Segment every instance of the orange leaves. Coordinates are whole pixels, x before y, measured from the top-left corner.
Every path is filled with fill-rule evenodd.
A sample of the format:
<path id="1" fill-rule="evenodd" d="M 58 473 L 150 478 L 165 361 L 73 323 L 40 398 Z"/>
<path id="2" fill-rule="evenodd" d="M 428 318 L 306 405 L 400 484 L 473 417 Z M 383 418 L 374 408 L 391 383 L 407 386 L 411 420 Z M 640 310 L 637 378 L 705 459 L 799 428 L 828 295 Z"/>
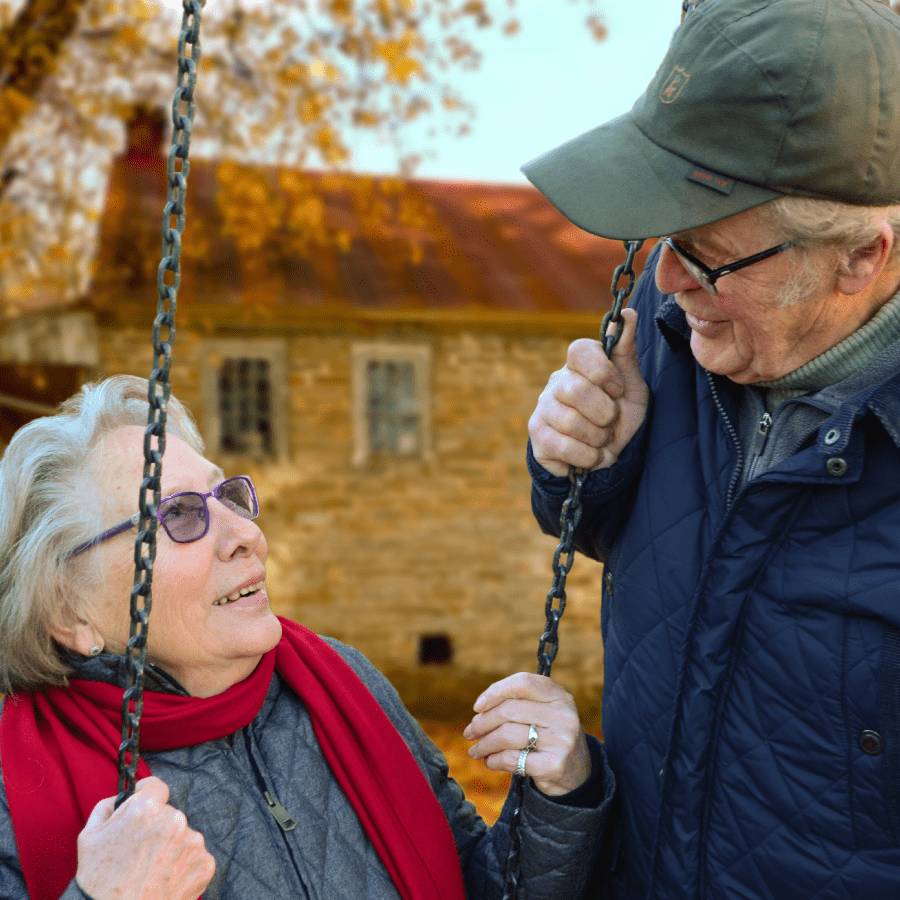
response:
<path id="1" fill-rule="evenodd" d="M 124 26 L 119 30 L 118 37 L 119 42 L 127 49 L 133 50 L 141 48 L 144 43 L 144 39 L 140 30 L 133 26 Z"/>
<path id="2" fill-rule="evenodd" d="M 335 18 L 344 20 L 351 19 L 353 15 L 353 9 L 354 5 L 353 0 L 327 0 L 326 7 L 328 12 Z"/>
<path id="3" fill-rule="evenodd" d="M 0 93 L 0 117 L 8 117 L 17 119 L 29 111 L 33 105 L 33 101 L 22 93 L 11 87 L 6 87 Z"/>
<path id="4" fill-rule="evenodd" d="M 377 42 L 374 49 L 376 54 L 386 63 L 388 79 L 406 86 L 412 76 L 422 74 L 424 70 L 421 61 L 411 54 L 413 50 L 420 50 L 424 44 L 420 35 L 408 28 L 398 39 Z"/>
<path id="5" fill-rule="evenodd" d="M 367 129 L 365 139 L 393 149 L 398 172 L 409 178 L 432 140 L 466 132 L 474 107 L 455 91 L 455 76 L 479 66 L 482 29 L 493 27 L 511 37 L 529 24 L 526 12 L 517 13 L 513 0 L 234 0 L 208 0 L 203 14 L 203 46 L 193 145 L 201 154 L 287 167 L 315 166 L 333 169 L 347 165 L 356 129 Z M 0 147 L 12 139 L 6 159 L 15 160 L 16 180 L 0 182 L 0 262 L 14 258 L 16 271 L 58 273 L 65 262 L 55 247 L 91 245 L 94 208 L 105 200 L 101 189 L 90 195 L 84 189 L 85 166 L 109 158 L 121 135 L 107 124 L 114 117 L 125 120 L 137 101 L 169 106 L 179 10 L 155 0 L 0 0 Z M 254 169 L 223 162 L 220 204 L 225 231 L 244 252 L 258 256 L 261 266 L 275 252 L 349 251 L 357 234 L 389 232 L 399 260 L 415 264 L 422 259 L 424 209 L 414 190 L 374 181 L 341 220 L 327 221 L 322 199 L 323 182 L 309 178 L 287 190 L 274 169 Z M 219 234 L 190 227 L 185 252 L 197 259 Z M 599 40 L 607 33 L 600 15 L 591 15 L 586 24 Z M 557 3 L 563 16 L 576 4 L 589 5 L 593 0 Z M 74 259 L 90 256 L 86 249 L 69 254 Z M 91 175 L 97 187 L 105 173 Z"/>
<path id="6" fill-rule="evenodd" d="M 307 84 L 310 74 L 307 66 L 297 63 L 290 63 L 277 71 L 277 77 L 285 84 L 291 86 Z"/>
<path id="7" fill-rule="evenodd" d="M 381 117 L 378 113 L 371 110 L 363 109 L 355 109 L 352 115 L 352 121 L 355 126 L 365 128 L 375 128 L 381 121 Z"/>
<path id="8" fill-rule="evenodd" d="M 405 85 L 413 75 L 421 74 L 422 70 L 422 65 L 418 60 L 412 57 L 400 57 L 390 62 L 388 68 L 388 78 Z"/>
<path id="9" fill-rule="evenodd" d="M 310 124 L 321 119 L 331 104 L 330 98 L 321 93 L 312 93 L 299 99 L 297 107 L 297 113 L 300 121 L 306 124 Z"/>
<path id="10" fill-rule="evenodd" d="M 352 232 L 345 229 L 341 229 L 336 234 L 336 243 L 340 251 L 344 253 L 349 252 L 353 242 L 354 237 Z"/>
<path id="11" fill-rule="evenodd" d="M 325 206 L 313 180 L 303 173 L 286 170 L 279 170 L 277 177 L 278 186 L 284 199 L 284 225 L 290 242 L 295 249 L 299 249 L 307 255 L 312 246 L 321 246 L 326 243 L 328 234 L 325 215 Z"/>
<path id="12" fill-rule="evenodd" d="M 325 126 L 316 131 L 313 136 L 314 143 L 322 158 L 334 166 L 345 161 L 350 157 L 349 149 L 342 142 L 338 133 L 333 127 Z"/>
<path id="13" fill-rule="evenodd" d="M 217 197 L 217 203 L 223 218 L 222 234 L 232 237 L 241 253 L 258 253 L 280 226 L 283 216 L 283 200 L 262 170 L 241 166 L 231 162 L 223 162 L 218 168 L 219 191 Z"/>
<path id="14" fill-rule="evenodd" d="M 335 64 L 318 59 L 315 59 L 309 63 L 308 69 L 311 77 L 322 79 L 332 83 L 336 83 L 340 81 L 342 77 L 341 71 Z"/>
<path id="15" fill-rule="evenodd" d="M 493 20 L 488 12 L 487 5 L 483 0 L 467 0 L 460 9 L 461 14 L 473 17 L 478 27 L 487 27 L 491 25 Z"/>
<path id="16" fill-rule="evenodd" d="M 608 35 L 608 30 L 602 16 L 598 14 L 592 14 L 586 19 L 586 24 L 594 39 L 600 42 L 604 41 Z"/>

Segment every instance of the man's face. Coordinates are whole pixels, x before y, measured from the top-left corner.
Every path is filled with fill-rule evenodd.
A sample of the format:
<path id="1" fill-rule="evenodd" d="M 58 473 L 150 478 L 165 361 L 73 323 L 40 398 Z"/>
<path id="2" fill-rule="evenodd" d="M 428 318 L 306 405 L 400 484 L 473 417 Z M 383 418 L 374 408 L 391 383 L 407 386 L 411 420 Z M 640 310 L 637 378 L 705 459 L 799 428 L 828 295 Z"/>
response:
<path id="1" fill-rule="evenodd" d="M 656 284 L 662 292 L 674 295 L 691 328 L 691 348 L 696 360 L 705 368 L 741 384 L 773 380 L 790 373 L 845 338 L 864 322 L 869 312 L 862 313 L 858 302 L 836 290 L 835 265 L 832 259 L 793 248 L 718 279 L 716 295 L 707 292 L 683 266 L 676 253 L 664 245 L 656 270 Z M 713 269 L 767 249 L 785 240 L 750 211 L 673 236 L 675 242 Z"/>

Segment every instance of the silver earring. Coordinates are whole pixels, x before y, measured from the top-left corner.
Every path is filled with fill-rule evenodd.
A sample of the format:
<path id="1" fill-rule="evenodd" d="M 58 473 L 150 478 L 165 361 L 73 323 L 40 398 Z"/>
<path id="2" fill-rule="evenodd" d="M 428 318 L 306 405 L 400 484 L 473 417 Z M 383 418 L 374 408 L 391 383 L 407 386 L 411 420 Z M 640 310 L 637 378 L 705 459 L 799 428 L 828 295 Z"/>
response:
<path id="1" fill-rule="evenodd" d="M 90 656 L 98 656 L 101 652 L 102 647 L 95 645 L 90 650 Z"/>

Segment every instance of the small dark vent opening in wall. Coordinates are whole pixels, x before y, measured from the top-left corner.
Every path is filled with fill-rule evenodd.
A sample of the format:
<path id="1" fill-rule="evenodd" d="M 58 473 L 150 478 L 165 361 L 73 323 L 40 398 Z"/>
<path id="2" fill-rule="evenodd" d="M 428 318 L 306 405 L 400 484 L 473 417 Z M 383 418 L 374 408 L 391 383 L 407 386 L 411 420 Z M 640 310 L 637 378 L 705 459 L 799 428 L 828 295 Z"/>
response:
<path id="1" fill-rule="evenodd" d="M 448 664 L 452 662 L 453 652 L 452 642 L 449 636 L 445 634 L 432 634 L 419 636 L 419 662 L 424 665 L 433 664 Z"/>

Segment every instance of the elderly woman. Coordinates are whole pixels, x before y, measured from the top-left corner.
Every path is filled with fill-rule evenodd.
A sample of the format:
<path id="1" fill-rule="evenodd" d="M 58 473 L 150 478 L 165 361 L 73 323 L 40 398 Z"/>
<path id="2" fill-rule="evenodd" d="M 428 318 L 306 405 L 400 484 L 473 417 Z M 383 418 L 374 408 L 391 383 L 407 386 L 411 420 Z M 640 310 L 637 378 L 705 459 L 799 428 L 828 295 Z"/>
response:
<path id="1" fill-rule="evenodd" d="M 142 472 L 147 382 L 124 376 L 86 387 L 55 416 L 34 421 L 16 433 L 0 466 L 0 683 L 8 694 L 0 723 L 0 898 L 184 900 L 263 897 L 353 900 L 500 898 L 508 846 L 509 802 L 495 828 L 488 829 L 447 772 L 446 761 L 411 718 L 388 683 L 359 653 L 271 613 L 266 582 L 267 541 L 255 521 L 258 499 L 248 476 L 230 477 L 203 457 L 203 444 L 186 409 L 172 397 L 169 404 L 141 737 L 142 761 L 136 793 L 114 811 L 117 750 L 133 566 L 134 513 Z M 599 743 L 583 734 L 572 699 L 549 678 L 519 674 L 493 685 L 478 700 L 466 736 L 491 769 L 514 771 L 535 727 L 536 749 L 524 757 L 529 777 L 522 812 L 522 897 L 568 900 L 582 895 L 614 788 Z"/>

